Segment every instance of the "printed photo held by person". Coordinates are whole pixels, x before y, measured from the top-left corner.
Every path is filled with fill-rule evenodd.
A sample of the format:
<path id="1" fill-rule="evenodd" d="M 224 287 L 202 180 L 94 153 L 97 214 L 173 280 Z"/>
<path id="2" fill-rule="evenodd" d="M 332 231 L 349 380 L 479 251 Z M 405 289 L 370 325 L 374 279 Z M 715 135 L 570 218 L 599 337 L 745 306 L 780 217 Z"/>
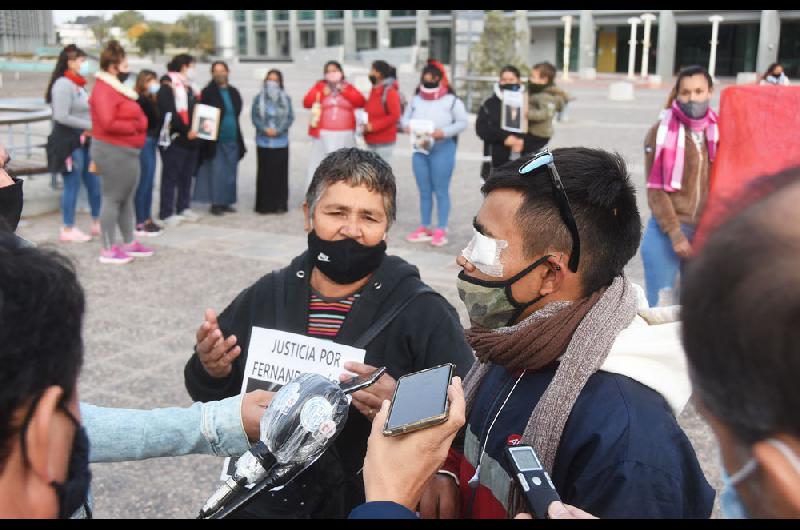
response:
<path id="1" fill-rule="evenodd" d="M 648 203 L 652 214 L 646 228 L 641 248 L 648 302 L 651 306 L 672 305 L 676 300 L 676 284 L 683 261 L 689 258 L 692 252 L 691 242 L 697 225 L 702 215 L 708 195 L 711 167 L 717 151 L 720 138 L 717 115 L 710 106 L 714 83 L 706 69 L 700 66 L 690 66 L 680 71 L 658 123 L 651 127 L 644 140 L 645 167 Z"/>
<path id="2" fill-rule="evenodd" d="M 244 374 L 252 338 L 259 328 L 283 331 L 365 349 L 364 363 L 344 363 L 343 370 L 362 376 L 383 365 L 388 369 L 375 385 L 355 393 L 346 427 L 330 449 L 313 466 L 279 492 L 260 494 L 255 500 L 235 513 L 240 517 L 346 517 L 351 509 L 365 500 L 361 473 L 371 422 L 384 401 L 392 397 L 396 379 L 405 374 L 449 362 L 456 365 L 456 374 L 463 375 L 474 359 L 455 310 L 443 297 L 423 284 L 417 268 L 397 256 L 386 255 L 387 234 L 396 217 L 396 184 L 391 168 L 374 152 L 346 147 L 327 156 L 317 168 L 304 204 L 308 248 L 284 269 L 271 272 L 240 293 L 220 315 L 209 308 L 197 333 L 195 351 L 185 366 L 185 382 L 191 398 L 202 401 L 226 398 L 239 393 L 249 374 Z M 266 384 L 265 390 L 276 390 L 279 384 Z"/>
<path id="3" fill-rule="evenodd" d="M 48 168 L 52 173 L 61 173 L 64 185 L 61 200 L 62 226 L 58 239 L 63 242 L 86 242 L 100 234 L 101 187 L 99 177 L 90 169 L 92 165 L 89 149 L 91 141 L 92 125 L 89 103 L 89 94 L 86 87 L 89 70 L 89 60 L 85 52 L 73 44 L 68 44 L 60 53 L 45 93 L 45 100 L 52 108 L 53 127 L 47 141 Z M 75 217 L 81 181 L 87 190 L 92 220 L 91 235 L 85 233 L 75 226 Z"/>
<path id="4" fill-rule="evenodd" d="M 256 131 L 257 161 L 256 193 L 255 210 L 258 214 L 283 213 L 288 211 L 289 181 L 289 130 L 295 119 L 291 98 L 285 90 L 282 71 L 276 69 L 272 69 L 267 72 L 262 89 L 253 102 L 251 110 L 251 119 Z"/>

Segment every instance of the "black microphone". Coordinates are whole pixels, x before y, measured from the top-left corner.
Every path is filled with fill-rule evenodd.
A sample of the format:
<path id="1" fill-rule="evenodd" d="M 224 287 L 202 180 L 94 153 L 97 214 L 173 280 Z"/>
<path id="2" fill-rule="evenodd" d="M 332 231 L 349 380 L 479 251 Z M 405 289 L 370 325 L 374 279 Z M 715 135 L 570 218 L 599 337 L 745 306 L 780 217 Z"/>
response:
<path id="1" fill-rule="evenodd" d="M 347 419 L 351 399 L 339 385 L 318 374 L 303 374 L 282 387 L 275 395 L 260 421 L 260 440 L 237 460 L 233 476 L 229 477 L 206 502 L 199 514 L 199 518 L 223 518 L 265 488 L 273 488 L 287 484 L 320 457 L 343 429 Z"/>

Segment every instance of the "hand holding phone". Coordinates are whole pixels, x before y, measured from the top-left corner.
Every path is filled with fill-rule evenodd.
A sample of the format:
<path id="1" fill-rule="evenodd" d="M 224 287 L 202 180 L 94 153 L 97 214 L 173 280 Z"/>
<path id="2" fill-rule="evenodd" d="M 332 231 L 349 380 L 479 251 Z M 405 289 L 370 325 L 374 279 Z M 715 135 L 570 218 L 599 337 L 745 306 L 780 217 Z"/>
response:
<path id="1" fill-rule="evenodd" d="M 383 433 L 388 436 L 393 436 L 414 431 L 420 429 L 445 422 L 448 416 L 449 405 L 447 394 L 454 368 L 453 363 L 448 363 L 406 375 L 398 379 L 397 384 L 384 428 Z"/>

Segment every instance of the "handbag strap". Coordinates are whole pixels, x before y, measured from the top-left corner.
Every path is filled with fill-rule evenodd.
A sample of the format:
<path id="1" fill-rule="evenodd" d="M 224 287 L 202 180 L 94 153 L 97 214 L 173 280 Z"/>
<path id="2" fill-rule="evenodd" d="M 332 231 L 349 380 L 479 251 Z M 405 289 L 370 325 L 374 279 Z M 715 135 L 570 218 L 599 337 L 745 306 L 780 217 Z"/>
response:
<path id="1" fill-rule="evenodd" d="M 391 310 L 385 313 L 366 330 L 352 345 L 354 348 L 366 348 L 372 341 L 379 334 L 414 300 L 421 295 L 428 293 L 437 293 L 425 284 L 418 284 L 415 290 L 406 298 L 401 302 L 393 307 Z"/>

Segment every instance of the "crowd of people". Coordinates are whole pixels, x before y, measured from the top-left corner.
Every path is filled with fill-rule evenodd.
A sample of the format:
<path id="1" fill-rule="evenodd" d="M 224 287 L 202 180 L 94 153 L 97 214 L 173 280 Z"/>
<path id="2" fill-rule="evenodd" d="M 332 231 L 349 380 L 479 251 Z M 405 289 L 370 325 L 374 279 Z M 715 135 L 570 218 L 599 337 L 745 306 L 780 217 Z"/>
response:
<path id="1" fill-rule="evenodd" d="M 9 157 L 0 149 L 0 233 L 0 263 L 0 517 L 91 515 L 89 462 L 132 460 L 197 453 L 238 456 L 261 434 L 258 419 L 280 386 L 241 392 L 254 328 L 273 329 L 364 348 L 364 361 L 343 364 L 349 374 L 366 375 L 382 365 L 387 371 L 374 385 L 353 393 L 351 414 L 332 446 L 306 471 L 279 491 L 264 491 L 231 514 L 238 518 L 530 518 L 523 488 L 502 453 L 510 443 L 533 446 L 562 501 L 549 505 L 550 518 L 708 518 L 716 497 L 677 418 L 691 398 L 718 438 L 724 487 L 719 496 L 724 515 L 732 517 L 800 517 L 800 427 L 797 423 L 797 325 L 800 275 L 796 266 L 799 169 L 761 177 L 730 199 L 726 216 L 699 250 L 691 242 L 708 195 L 709 172 L 720 142 L 717 115 L 709 106 L 714 81 L 701 66 L 680 70 L 665 109 L 644 140 L 650 221 L 644 229 L 632 177 L 621 155 L 586 147 L 547 148 L 555 116 L 571 99 L 556 86 L 553 65 L 536 64 L 523 87 L 518 68 L 504 66 L 493 95 L 481 107 L 475 128 L 485 145 L 483 200 L 473 219 L 474 237 L 455 258 L 460 269 L 455 284 L 472 326 L 463 330 L 454 306 L 423 282 L 414 264 L 387 253 L 387 236 L 397 216 L 397 187 L 390 154 L 398 130 L 429 135 L 411 161 L 420 194 L 421 226 L 406 239 L 445 245 L 456 136 L 467 127 L 467 112 L 435 60 L 424 67 L 416 94 L 405 104 L 390 65 L 376 60 L 369 75 L 374 86 L 367 99 L 345 80 L 341 64 L 331 61 L 303 101 L 312 112 L 312 165 L 303 205 L 307 250 L 238 293 L 221 313 L 206 309 L 183 373 L 192 407 L 139 411 L 98 407 L 79 401 L 76 385 L 83 359 L 81 326 L 86 300 L 72 264 L 56 252 L 37 248 L 13 234 L 22 208 L 22 181 L 4 171 Z M 140 71 L 135 90 L 125 85 L 128 68 L 123 49 L 113 42 L 104 51 L 92 96 L 81 91 L 82 51 L 65 49 L 65 70 L 48 87 L 61 109 L 66 170 L 71 190 L 61 240 L 87 240 L 74 225 L 74 191 L 82 181 L 100 189 L 101 259 L 124 259 L 153 252 L 135 240 L 137 229 L 152 221 L 145 198 L 139 203 L 140 172 L 155 155 L 142 155 L 149 136 L 160 148 L 163 164 L 161 218 L 187 217 L 194 167 L 199 167 L 193 196 L 223 214 L 236 202 L 236 165 L 245 152 L 238 117 L 243 104 L 223 62 L 212 64 L 213 79 L 197 99 L 191 87 L 194 59 L 180 55 L 170 63 L 166 80 Z M 288 130 L 294 118 L 280 71 L 270 70 L 250 112 L 258 134 L 257 210 L 286 211 L 286 194 L 269 194 L 288 165 Z M 400 376 L 449 362 L 456 373 L 449 388 L 450 414 L 446 423 L 397 437 L 385 437 L 382 429 Z M 197 100 L 221 109 L 218 138 L 199 145 L 190 119 Z M 642 244 L 646 288 L 633 284 L 623 272 Z M 352 144 L 360 106 L 369 109 L 364 129 L 368 150 Z M 677 312 L 669 295 L 681 274 Z M 434 196 L 439 214 L 435 231 L 431 225 Z M 514 108 L 527 114 L 515 123 Z"/>

